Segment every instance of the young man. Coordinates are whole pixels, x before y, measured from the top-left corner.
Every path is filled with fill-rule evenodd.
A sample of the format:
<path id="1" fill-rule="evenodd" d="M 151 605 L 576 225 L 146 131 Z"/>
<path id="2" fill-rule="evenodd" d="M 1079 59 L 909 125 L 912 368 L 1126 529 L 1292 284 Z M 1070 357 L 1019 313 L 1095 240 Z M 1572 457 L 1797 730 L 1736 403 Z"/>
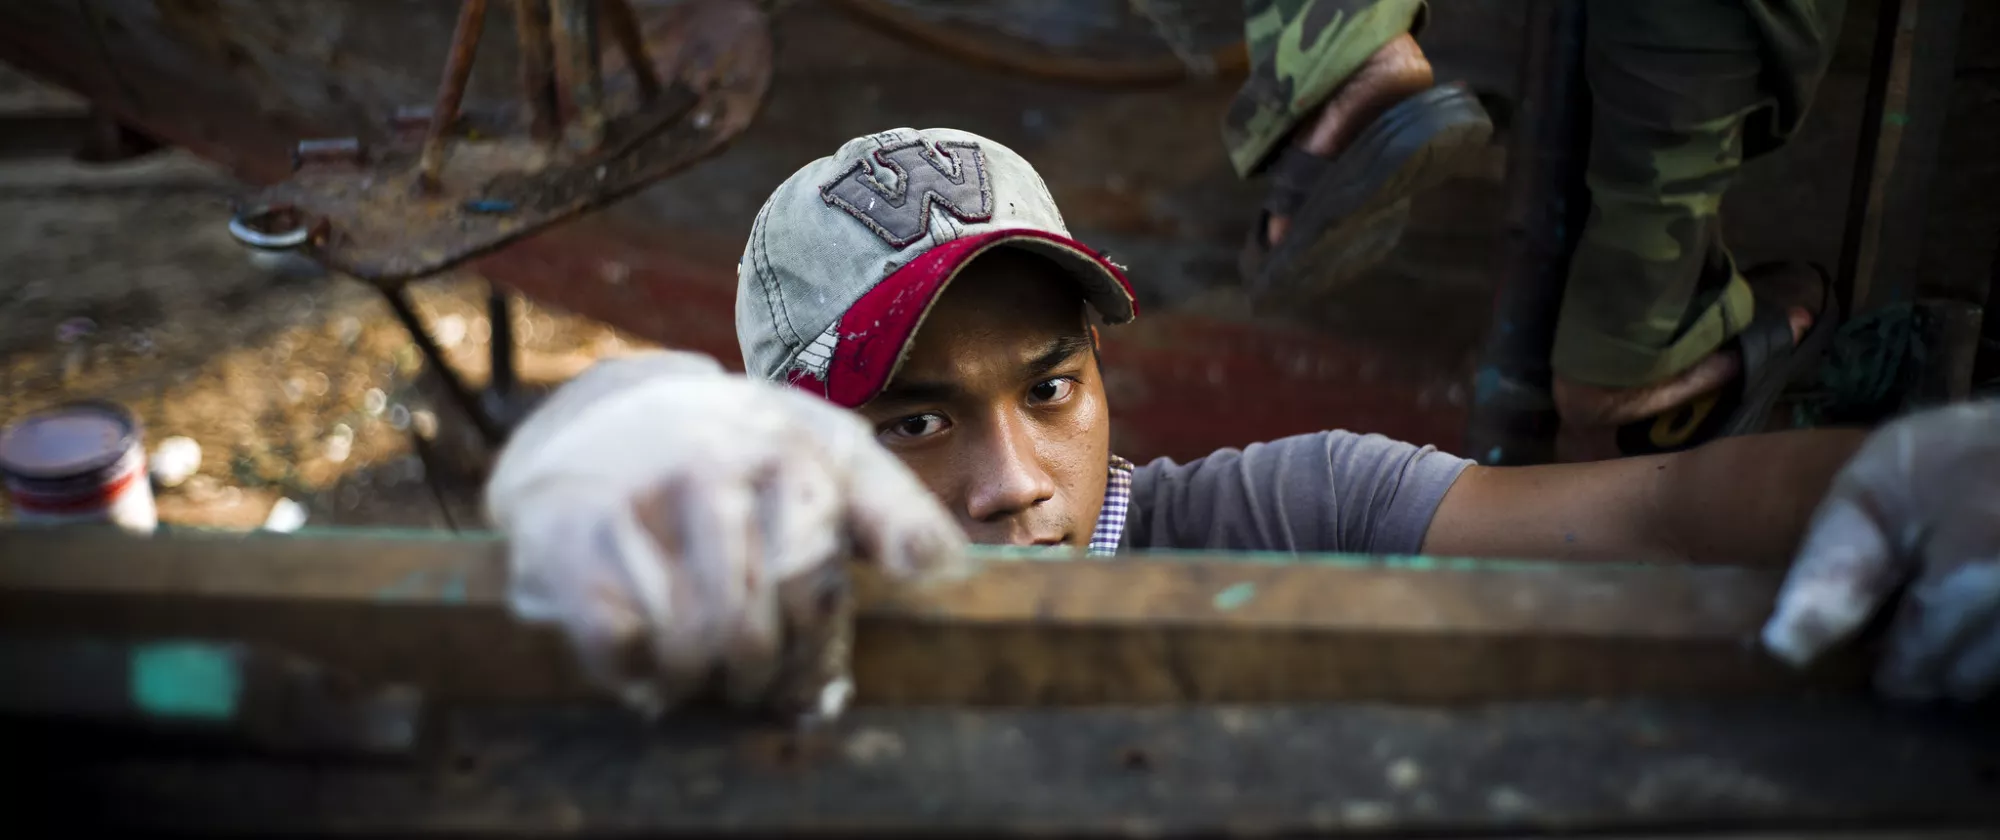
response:
<path id="1" fill-rule="evenodd" d="M 733 697 L 754 702 L 780 677 L 784 621 L 811 619 L 813 592 L 786 589 L 853 554 L 902 574 L 934 570 L 959 555 L 963 541 L 1067 547 L 1096 554 L 1164 548 L 1767 562 L 1798 560 L 1764 640 L 1779 655 L 1800 662 L 1851 632 L 1910 579 L 1881 684 L 1901 696 L 1978 696 L 2000 681 L 2000 408 L 1988 404 L 1919 415 L 1878 432 L 1810 431 L 1725 440 L 1691 452 L 1598 463 L 1487 469 L 1431 449 L 1337 430 L 1222 451 L 1186 465 L 1163 460 L 1136 467 L 1113 454 L 1093 318 L 1117 325 L 1137 314 L 1122 270 L 1070 238 L 1040 176 L 1009 148 L 963 131 L 898 129 L 853 140 L 789 178 L 759 212 L 741 263 L 737 323 L 748 379 L 692 353 L 659 353 L 603 363 L 563 388 L 522 426 L 498 462 L 487 491 L 490 515 L 510 539 L 517 613 L 565 626 L 598 680 L 655 709 L 720 670 Z M 628 645 L 650 648 L 635 663 Z"/>

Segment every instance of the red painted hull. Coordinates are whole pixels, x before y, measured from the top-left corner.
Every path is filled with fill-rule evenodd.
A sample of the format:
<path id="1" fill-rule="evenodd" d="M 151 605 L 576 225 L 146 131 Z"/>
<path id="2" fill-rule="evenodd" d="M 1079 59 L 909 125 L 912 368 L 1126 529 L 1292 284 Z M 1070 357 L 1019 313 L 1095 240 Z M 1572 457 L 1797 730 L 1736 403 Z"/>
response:
<path id="1" fill-rule="evenodd" d="M 1334 427 L 1378 431 L 1451 449 L 1463 432 L 1465 391 L 1453 375 L 1410 365 L 1383 346 L 1347 341 L 1309 329 L 1220 319 L 1184 309 L 1145 313 L 1136 323 L 1106 331 L 1107 388 L 1114 408 L 1116 447 L 1130 458 L 1195 458 L 1219 448 Z M 711 354 L 739 371 L 742 366 L 734 329 L 735 249 L 730 242 L 676 237 L 670 231 L 645 232 L 602 219 L 588 219 L 532 238 L 476 263 L 480 274 L 524 293 L 655 341 Z"/>

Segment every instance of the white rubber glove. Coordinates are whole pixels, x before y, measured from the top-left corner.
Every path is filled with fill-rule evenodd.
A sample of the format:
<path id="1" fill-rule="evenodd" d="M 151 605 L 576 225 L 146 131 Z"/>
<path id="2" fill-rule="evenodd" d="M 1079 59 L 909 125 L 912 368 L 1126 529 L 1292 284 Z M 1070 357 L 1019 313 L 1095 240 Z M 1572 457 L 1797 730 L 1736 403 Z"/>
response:
<path id="1" fill-rule="evenodd" d="M 699 692 L 718 690 L 732 704 L 825 718 L 840 714 L 852 689 L 848 677 L 849 600 L 843 560 L 858 559 L 905 578 L 957 569 L 965 539 L 947 512 L 902 464 L 877 444 L 862 418 L 808 394 L 727 373 L 705 355 L 657 351 L 599 363 L 554 393 L 516 432 L 500 456 L 486 488 L 487 515 L 509 541 L 512 609 L 523 620 L 560 624 L 573 642 L 589 677 L 638 708 L 654 715 Z"/>
<path id="2" fill-rule="evenodd" d="M 1876 675 L 1879 691 L 1907 701 L 1943 698 L 1970 701 L 1990 694 L 2000 682 L 2000 401 L 1955 405 L 1906 417 L 1877 430 L 1845 467 L 1815 515 L 1762 638 L 1767 649 L 1798 666 L 1857 631 L 1907 583 L 1890 625 L 1887 646 Z"/>

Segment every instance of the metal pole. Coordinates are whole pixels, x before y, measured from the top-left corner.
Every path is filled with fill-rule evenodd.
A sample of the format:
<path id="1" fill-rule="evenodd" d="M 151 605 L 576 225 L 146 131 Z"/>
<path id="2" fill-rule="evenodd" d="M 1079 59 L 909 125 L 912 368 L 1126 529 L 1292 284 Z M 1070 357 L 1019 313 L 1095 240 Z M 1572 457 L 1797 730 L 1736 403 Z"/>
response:
<path id="1" fill-rule="evenodd" d="M 591 0 L 551 0 L 553 45 L 559 82 L 569 99 L 570 108 L 567 134 L 573 147 L 583 151 L 594 151 L 602 144 L 605 122 L 597 21 L 597 4 Z"/>
<path id="2" fill-rule="evenodd" d="M 539 141 L 558 138 L 561 122 L 558 114 L 550 30 L 548 0 L 515 0 L 517 39 L 519 45 L 523 91 L 532 115 L 531 132 Z"/>
<path id="3" fill-rule="evenodd" d="M 420 184 L 427 190 L 437 190 L 449 133 L 456 122 L 480 37 L 487 4 L 486 0 L 463 0 L 447 62 L 446 74 L 440 84 L 429 127 L 421 153 L 419 169 Z"/>
<path id="4" fill-rule="evenodd" d="M 505 442 L 506 432 L 486 410 L 477 396 L 450 367 L 442 350 L 429 335 L 426 327 L 406 296 L 403 287 L 380 287 L 393 312 L 404 325 L 428 363 L 461 411 L 472 421 L 487 445 L 497 447 Z M 495 324 L 493 337 L 497 341 L 501 336 L 500 327 Z"/>
<path id="5" fill-rule="evenodd" d="M 1590 104 L 1582 65 L 1585 37 L 1585 0 L 1538 0 L 1530 11 L 1522 90 L 1523 104 L 1509 150 L 1507 236 L 1484 357 L 1475 379 L 1475 398 L 1466 437 L 1469 455 L 1488 465 L 1552 462 L 1557 421 L 1550 392 L 1551 373 L 1549 357 L 1575 242 L 1588 213 L 1589 197 L 1583 176 L 1587 159 Z"/>
<path id="6" fill-rule="evenodd" d="M 643 100 L 652 102 L 662 91 L 662 84 L 655 70 L 643 40 L 643 34 L 634 10 L 626 0 L 603 0 L 602 14 L 627 61 L 636 80 Z"/>
<path id="7" fill-rule="evenodd" d="M 515 391 L 518 380 L 515 359 L 510 303 L 506 292 L 496 285 L 489 288 L 488 309 L 491 339 L 489 348 L 491 372 L 488 389 L 502 402 Z"/>
<path id="8" fill-rule="evenodd" d="M 1885 120 L 1887 112 L 1901 109 L 1908 92 L 1909 50 L 1899 48 L 1898 40 L 1907 37 L 1900 26 L 1905 0 L 1880 0 L 1867 90 L 1843 236 L 1834 290 L 1844 311 L 1851 314 L 1870 297 L 1882 224 L 1883 198 L 1902 136 L 1902 126 Z"/>

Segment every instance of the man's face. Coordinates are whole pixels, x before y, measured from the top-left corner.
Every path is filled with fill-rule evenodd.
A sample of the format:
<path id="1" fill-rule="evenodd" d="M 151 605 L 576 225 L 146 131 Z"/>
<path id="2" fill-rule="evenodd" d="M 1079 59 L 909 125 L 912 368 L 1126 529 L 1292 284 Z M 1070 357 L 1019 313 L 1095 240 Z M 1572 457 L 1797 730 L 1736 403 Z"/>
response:
<path id="1" fill-rule="evenodd" d="M 933 306 L 897 376 L 879 396 L 858 410 L 875 426 L 879 441 L 902 459 L 955 515 L 970 538 L 976 543 L 1066 545 L 1087 549 L 1103 501 L 1109 460 L 1108 406 L 1077 287 L 1053 264 L 1019 251 L 990 251 L 967 266 Z"/>

